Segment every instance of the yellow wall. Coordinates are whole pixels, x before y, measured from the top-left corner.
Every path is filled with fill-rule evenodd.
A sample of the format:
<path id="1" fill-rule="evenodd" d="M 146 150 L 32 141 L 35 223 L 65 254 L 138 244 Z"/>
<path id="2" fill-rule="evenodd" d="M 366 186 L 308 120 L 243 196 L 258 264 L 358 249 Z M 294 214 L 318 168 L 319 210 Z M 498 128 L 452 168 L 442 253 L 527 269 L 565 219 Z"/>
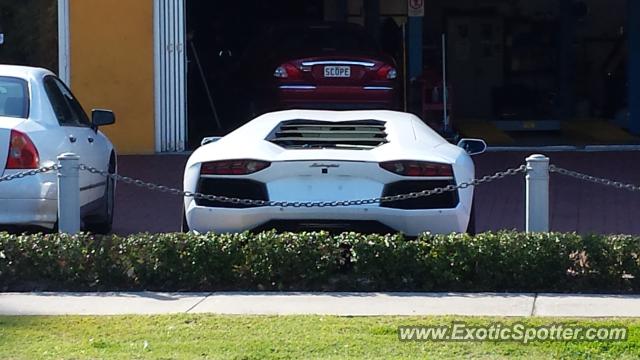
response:
<path id="1" fill-rule="evenodd" d="M 154 152 L 154 65 L 153 42 L 153 0 L 70 0 L 70 52 L 71 86 L 73 91 L 88 112 L 93 108 L 105 108 L 113 110 L 116 115 L 116 124 L 101 129 L 109 136 L 119 154 L 141 154 Z"/>

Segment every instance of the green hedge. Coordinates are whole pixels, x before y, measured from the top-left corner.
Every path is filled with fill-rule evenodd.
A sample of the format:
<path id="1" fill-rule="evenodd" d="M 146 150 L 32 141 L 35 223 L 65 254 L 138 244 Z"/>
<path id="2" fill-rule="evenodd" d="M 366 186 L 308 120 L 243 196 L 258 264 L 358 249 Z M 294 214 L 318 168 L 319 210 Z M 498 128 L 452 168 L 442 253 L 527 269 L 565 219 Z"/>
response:
<path id="1" fill-rule="evenodd" d="M 416 239 L 408 240 L 399 235 L 365 235 L 349 233 L 334 236 L 324 232 L 313 233 L 205 234 L 138 234 L 125 237 L 82 234 L 75 236 L 53 234 L 15 235 L 0 232 L 0 291 L 55 290 L 151 290 L 174 291 L 263 290 L 367 291 L 490 291 L 631 292 L 640 290 L 640 237 L 618 235 L 605 236 L 552 233 L 544 234 L 527 234 L 507 231 L 499 233 L 435 235 L 426 234 Z"/>

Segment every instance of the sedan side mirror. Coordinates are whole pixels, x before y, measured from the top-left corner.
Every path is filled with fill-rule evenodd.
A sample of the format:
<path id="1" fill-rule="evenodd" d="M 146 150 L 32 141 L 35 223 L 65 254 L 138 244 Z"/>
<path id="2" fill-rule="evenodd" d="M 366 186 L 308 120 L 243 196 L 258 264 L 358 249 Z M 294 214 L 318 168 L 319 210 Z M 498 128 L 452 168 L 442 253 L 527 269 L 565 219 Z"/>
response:
<path id="1" fill-rule="evenodd" d="M 97 130 L 97 128 L 101 126 L 110 125 L 115 123 L 115 116 L 113 112 L 109 110 L 98 109 L 94 109 L 92 112 L 92 127 Z"/>
<path id="2" fill-rule="evenodd" d="M 485 152 L 487 148 L 485 141 L 480 139 L 461 139 L 457 145 L 459 147 L 463 149 L 470 155 L 475 155 L 480 154 Z"/>

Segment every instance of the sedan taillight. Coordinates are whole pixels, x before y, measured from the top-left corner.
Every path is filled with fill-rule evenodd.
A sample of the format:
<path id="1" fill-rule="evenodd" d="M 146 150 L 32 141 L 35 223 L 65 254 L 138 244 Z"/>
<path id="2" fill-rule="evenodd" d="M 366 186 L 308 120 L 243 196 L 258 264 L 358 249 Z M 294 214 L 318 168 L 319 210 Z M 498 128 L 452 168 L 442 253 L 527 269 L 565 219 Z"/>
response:
<path id="1" fill-rule="evenodd" d="M 438 163 L 417 161 L 391 161 L 389 162 L 384 162 L 379 164 L 380 167 L 386 170 L 402 176 L 433 177 L 453 177 L 453 170 L 451 165 Z"/>
<path id="2" fill-rule="evenodd" d="M 201 163 L 200 175 L 245 175 L 254 173 L 262 170 L 270 166 L 271 163 L 266 161 L 246 159 L 241 159 L 237 160 L 230 160 L 207 162 Z"/>
<path id="3" fill-rule="evenodd" d="M 301 75 L 301 70 L 296 67 L 292 64 L 288 63 L 284 63 L 276 68 L 273 75 L 277 78 L 286 79 L 299 79 Z"/>
<path id="4" fill-rule="evenodd" d="M 383 65 L 376 73 L 377 78 L 380 80 L 392 80 L 397 78 L 397 70 L 393 67 L 389 65 Z"/>
<path id="5" fill-rule="evenodd" d="M 29 137 L 25 134 L 16 130 L 11 130 L 10 137 L 9 151 L 5 169 L 37 169 L 39 166 L 39 154 L 35 146 Z"/>

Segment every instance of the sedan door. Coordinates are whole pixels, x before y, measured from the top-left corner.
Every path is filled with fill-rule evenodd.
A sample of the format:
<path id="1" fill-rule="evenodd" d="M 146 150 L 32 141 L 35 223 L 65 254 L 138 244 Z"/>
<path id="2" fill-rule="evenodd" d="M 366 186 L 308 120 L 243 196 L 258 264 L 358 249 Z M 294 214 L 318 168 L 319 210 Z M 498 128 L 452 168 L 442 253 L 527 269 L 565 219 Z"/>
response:
<path id="1" fill-rule="evenodd" d="M 73 150 L 80 158 L 80 163 L 102 170 L 106 170 L 109 157 L 106 141 L 91 128 L 90 122 L 86 114 L 71 92 L 62 81 L 53 76 L 49 76 L 44 79 L 44 85 L 55 114 L 61 126 L 67 134 L 67 139 L 71 144 Z M 80 171 L 80 196 L 81 206 L 101 198 L 104 194 L 106 180 L 102 175 L 90 173 L 86 171 Z"/>

